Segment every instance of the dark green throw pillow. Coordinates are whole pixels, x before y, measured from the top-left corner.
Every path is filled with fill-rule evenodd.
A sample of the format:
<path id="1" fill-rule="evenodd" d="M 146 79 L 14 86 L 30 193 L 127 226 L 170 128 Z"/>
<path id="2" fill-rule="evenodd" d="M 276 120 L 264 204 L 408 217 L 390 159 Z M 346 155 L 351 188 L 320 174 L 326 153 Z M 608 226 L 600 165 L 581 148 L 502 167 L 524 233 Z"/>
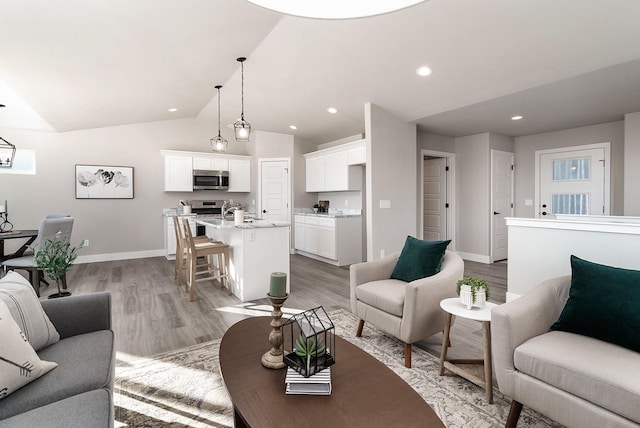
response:
<path id="1" fill-rule="evenodd" d="M 569 297 L 558 320 L 551 326 L 551 330 L 559 330 L 587 336 L 611 343 L 640 352 L 640 271 L 613 267 L 594 263 L 584 260 L 572 255 L 571 260 L 572 276 Z"/>
<path id="2" fill-rule="evenodd" d="M 448 245 L 452 241 L 426 241 L 407 236 L 405 244 L 390 278 L 408 282 L 434 275 L 440 271 L 441 266 L 445 251 Z"/>

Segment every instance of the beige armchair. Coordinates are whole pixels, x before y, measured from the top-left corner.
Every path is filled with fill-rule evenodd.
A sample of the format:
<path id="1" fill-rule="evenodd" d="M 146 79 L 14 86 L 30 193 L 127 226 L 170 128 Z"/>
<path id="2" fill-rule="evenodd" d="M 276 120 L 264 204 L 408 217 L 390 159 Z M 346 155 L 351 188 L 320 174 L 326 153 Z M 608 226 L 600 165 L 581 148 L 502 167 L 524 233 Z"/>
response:
<path id="1" fill-rule="evenodd" d="M 405 367 L 411 368 L 411 344 L 437 333 L 443 330 L 445 314 L 439 305 L 441 300 L 456 296 L 456 282 L 463 277 L 464 263 L 461 257 L 454 252 L 446 251 L 440 272 L 435 275 L 410 282 L 404 282 L 390 277 L 401 252 L 391 254 L 378 260 L 351 265 L 350 270 L 350 297 L 352 312 L 361 319 L 356 334 L 360 337 L 365 321 L 404 342 Z"/>

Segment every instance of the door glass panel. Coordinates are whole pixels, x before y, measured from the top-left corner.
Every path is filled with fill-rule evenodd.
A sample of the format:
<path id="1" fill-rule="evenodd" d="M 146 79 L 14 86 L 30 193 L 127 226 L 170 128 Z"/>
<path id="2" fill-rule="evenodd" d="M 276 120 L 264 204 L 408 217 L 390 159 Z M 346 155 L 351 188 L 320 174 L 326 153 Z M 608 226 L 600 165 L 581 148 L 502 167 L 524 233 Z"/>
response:
<path id="1" fill-rule="evenodd" d="M 588 156 L 583 158 L 561 159 L 553 160 L 553 180 L 556 181 L 581 180 L 588 180 L 590 177 L 590 164 Z"/>
<path id="2" fill-rule="evenodd" d="M 552 194 L 552 214 L 572 214 L 587 215 L 589 212 L 589 193 L 584 193 L 582 194 Z"/>

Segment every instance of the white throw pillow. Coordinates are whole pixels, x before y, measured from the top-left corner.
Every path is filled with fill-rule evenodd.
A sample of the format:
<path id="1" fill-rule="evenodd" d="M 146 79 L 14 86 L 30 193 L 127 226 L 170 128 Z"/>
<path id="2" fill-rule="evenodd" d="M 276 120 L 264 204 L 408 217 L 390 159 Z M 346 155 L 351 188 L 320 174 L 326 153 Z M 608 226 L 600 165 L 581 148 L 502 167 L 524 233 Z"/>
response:
<path id="1" fill-rule="evenodd" d="M 56 362 L 41 361 L 33 348 L 29 343 L 13 318 L 8 306 L 2 301 L 0 301 L 0 342 L 2 345 L 0 348 L 0 400 L 27 384 L 43 375 L 58 366 Z"/>
<path id="2" fill-rule="evenodd" d="M 14 320 L 33 348 L 37 351 L 59 341 L 60 337 L 57 331 L 42 308 L 39 300 L 31 284 L 22 276 L 16 272 L 10 271 L 7 275 L 0 280 L 0 300 L 5 302 L 8 307 Z"/>

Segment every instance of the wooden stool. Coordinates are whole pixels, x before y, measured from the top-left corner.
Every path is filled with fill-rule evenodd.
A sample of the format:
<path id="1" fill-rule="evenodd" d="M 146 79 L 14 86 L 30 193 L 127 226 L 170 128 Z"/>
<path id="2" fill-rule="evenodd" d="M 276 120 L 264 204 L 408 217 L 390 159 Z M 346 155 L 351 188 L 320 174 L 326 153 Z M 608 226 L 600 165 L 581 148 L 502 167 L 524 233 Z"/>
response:
<path id="1" fill-rule="evenodd" d="M 184 254 L 186 249 L 189 247 L 185 237 L 183 228 L 180 224 L 178 216 L 173 216 L 174 228 L 176 239 L 176 255 L 174 269 L 174 278 L 177 285 L 181 285 L 182 272 L 186 267 L 184 263 Z M 220 242 L 218 241 L 214 241 L 205 236 L 197 236 L 193 238 L 197 242 Z"/>
<path id="2" fill-rule="evenodd" d="M 198 241 L 193 238 L 187 218 L 183 219 L 183 229 L 187 244 L 187 273 L 186 277 L 185 292 L 190 292 L 190 301 L 195 301 L 195 290 L 197 282 L 205 280 L 213 280 L 218 279 L 223 287 L 226 285 L 229 294 L 232 294 L 231 282 L 229 276 L 229 246 L 219 241 Z M 207 263 L 199 266 L 205 269 L 198 271 L 197 257 L 204 257 Z M 213 264 L 215 255 L 217 259 L 217 267 Z M 204 276 L 199 279 L 198 276 Z"/>

